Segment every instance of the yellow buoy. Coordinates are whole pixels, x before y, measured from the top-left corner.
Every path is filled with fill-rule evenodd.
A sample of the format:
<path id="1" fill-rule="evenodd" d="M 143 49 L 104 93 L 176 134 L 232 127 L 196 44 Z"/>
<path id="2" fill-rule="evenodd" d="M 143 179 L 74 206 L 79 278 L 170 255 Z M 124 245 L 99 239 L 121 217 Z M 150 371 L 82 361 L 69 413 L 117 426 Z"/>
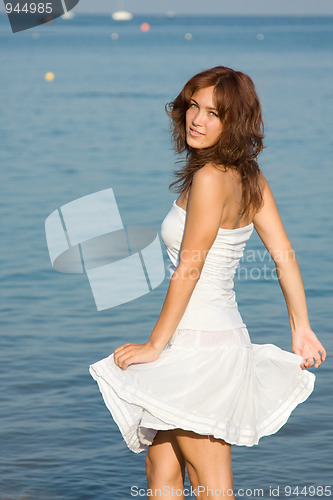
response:
<path id="1" fill-rule="evenodd" d="M 55 77 L 54 73 L 50 72 L 47 72 L 45 75 L 45 80 L 48 81 L 53 81 Z"/>

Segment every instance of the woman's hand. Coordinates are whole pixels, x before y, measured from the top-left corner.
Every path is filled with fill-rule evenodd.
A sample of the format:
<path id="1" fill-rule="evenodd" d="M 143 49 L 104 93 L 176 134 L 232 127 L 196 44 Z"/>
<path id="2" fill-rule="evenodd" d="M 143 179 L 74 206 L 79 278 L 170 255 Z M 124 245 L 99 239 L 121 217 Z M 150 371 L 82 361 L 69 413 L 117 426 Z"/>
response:
<path id="1" fill-rule="evenodd" d="M 136 363 L 148 363 L 157 360 L 162 350 L 155 347 L 148 341 L 146 344 L 127 343 L 115 349 L 114 354 L 114 360 L 117 366 L 125 370 L 129 365 Z"/>
<path id="2" fill-rule="evenodd" d="M 326 351 L 320 342 L 315 334 L 310 327 L 304 327 L 293 331 L 292 336 L 292 348 L 294 353 L 302 356 L 304 361 L 300 366 L 303 370 L 314 365 L 316 368 L 320 366 L 322 361 L 325 361 L 326 357 Z"/>

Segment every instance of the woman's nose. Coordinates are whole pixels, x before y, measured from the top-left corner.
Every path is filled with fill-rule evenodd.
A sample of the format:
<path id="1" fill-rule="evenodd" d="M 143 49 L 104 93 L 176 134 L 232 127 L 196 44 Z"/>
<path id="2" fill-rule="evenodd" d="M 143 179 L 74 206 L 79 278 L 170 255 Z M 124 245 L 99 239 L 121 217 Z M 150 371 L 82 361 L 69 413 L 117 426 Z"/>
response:
<path id="1" fill-rule="evenodd" d="M 192 119 L 192 124 L 195 126 L 202 126 L 204 122 L 204 118 L 203 114 L 201 110 L 197 110 L 197 111 L 194 115 Z"/>

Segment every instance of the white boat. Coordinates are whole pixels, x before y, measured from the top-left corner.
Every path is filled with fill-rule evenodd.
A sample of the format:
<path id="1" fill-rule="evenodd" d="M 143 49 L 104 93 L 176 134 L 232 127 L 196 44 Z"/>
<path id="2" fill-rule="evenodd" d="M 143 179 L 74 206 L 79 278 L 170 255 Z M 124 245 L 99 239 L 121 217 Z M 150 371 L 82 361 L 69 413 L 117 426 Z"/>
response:
<path id="1" fill-rule="evenodd" d="M 124 0 L 117 0 L 117 10 L 111 14 L 112 19 L 116 21 L 130 21 L 133 17 L 132 13 L 129 12 L 125 10 L 124 5 Z"/>
<path id="2" fill-rule="evenodd" d="M 120 11 L 116 11 L 111 14 L 112 19 L 116 21 L 128 21 L 132 19 L 133 19 L 133 14 L 127 11 L 123 10 L 118 10 Z"/>

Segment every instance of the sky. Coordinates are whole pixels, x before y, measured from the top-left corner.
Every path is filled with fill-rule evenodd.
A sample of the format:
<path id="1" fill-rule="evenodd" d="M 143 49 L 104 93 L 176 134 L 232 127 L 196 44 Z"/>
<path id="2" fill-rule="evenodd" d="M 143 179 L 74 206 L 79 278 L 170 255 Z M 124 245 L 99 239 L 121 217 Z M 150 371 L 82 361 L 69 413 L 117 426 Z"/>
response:
<path id="1" fill-rule="evenodd" d="M 169 11 L 173 11 L 177 14 L 204 14 L 235 15 L 333 15 L 333 0 L 228 0 L 230 1 L 222 0 L 80 0 L 78 4 L 74 7 L 73 12 L 82 13 L 109 13 L 121 9 L 128 10 L 134 14 L 165 13 Z"/>

